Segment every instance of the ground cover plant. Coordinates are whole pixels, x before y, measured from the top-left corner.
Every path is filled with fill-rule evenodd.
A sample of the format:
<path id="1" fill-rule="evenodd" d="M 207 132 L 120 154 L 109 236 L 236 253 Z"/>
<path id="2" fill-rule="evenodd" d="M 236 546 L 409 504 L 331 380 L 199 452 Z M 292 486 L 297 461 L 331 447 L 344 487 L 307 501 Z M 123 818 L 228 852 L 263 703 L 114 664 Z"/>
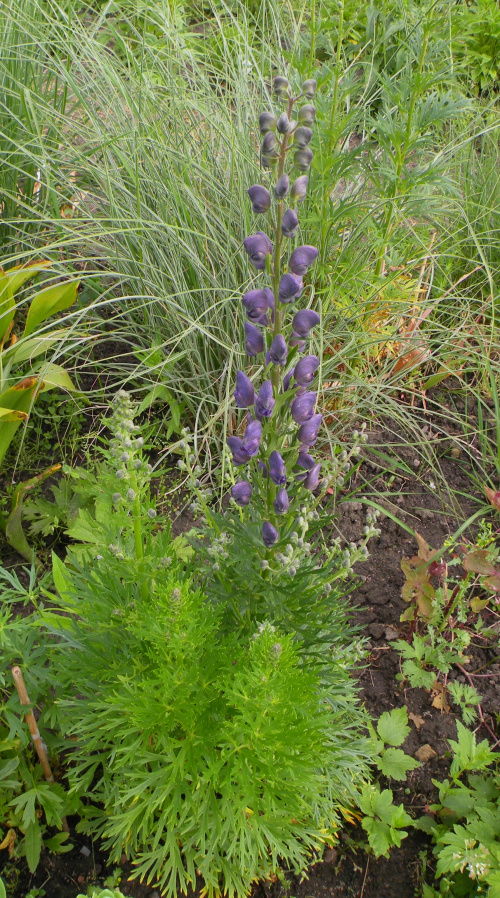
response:
<path id="1" fill-rule="evenodd" d="M 73 809 L 82 817 L 70 844 L 92 837 L 101 862 L 125 867 L 124 877 L 87 868 L 67 895 L 115 888 L 143 898 L 157 882 L 171 894 L 201 876 L 211 891 L 281 895 L 360 894 L 474 895 L 497 889 L 497 655 L 499 435 L 498 420 L 499 127 L 495 46 L 497 3 L 394 0 L 357 4 L 350 0 L 158 2 L 23 2 L 0 7 L 0 180 L 2 276 L 7 285 L 34 272 L 18 292 L 4 290 L 3 385 L 31 380 L 22 421 L 3 421 L 9 435 L 2 463 L 7 566 L 14 565 L 13 545 L 30 559 L 35 544 L 40 573 L 3 570 L 2 688 L 6 789 L 0 816 L 0 859 L 6 892 L 25 898 L 66 889 L 55 877 L 67 856 L 71 876 L 83 862 L 74 851 L 54 860 L 52 852 L 69 846 L 61 819 Z M 44 783 L 10 679 L 16 662 L 24 672 L 58 783 Z M 76 406 L 39 395 L 42 376 L 53 371 L 84 407 L 83 431 L 69 423 Z M 352 667 L 358 670 L 373 724 L 359 705 Z M 52 425 L 62 418 L 72 441 L 54 442 Z M 64 476 L 43 487 L 44 473 L 64 461 Z M 56 278 L 44 301 L 42 267 Z M 168 492 L 189 509 L 176 520 Z M 372 573 L 396 570 L 373 590 Z M 310 890 L 298 877 L 312 862 Z"/>

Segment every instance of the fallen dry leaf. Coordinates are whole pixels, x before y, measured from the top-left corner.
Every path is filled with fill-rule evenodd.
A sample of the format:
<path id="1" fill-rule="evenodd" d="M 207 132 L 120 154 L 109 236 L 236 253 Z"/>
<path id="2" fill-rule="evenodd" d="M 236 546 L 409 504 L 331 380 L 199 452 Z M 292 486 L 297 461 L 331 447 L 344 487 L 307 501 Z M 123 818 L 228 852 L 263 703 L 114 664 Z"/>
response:
<path id="1" fill-rule="evenodd" d="M 419 748 L 415 753 L 415 757 L 421 762 L 424 763 L 428 761 L 437 756 L 437 754 L 430 744 L 426 743 Z"/>
<path id="2" fill-rule="evenodd" d="M 446 687 L 442 684 L 436 681 L 431 694 L 433 696 L 432 701 L 432 706 L 437 709 L 441 710 L 445 713 L 449 713 L 450 707 L 448 700 Z"/>
<path id="3" fill-rule="evenodd" d="M 420 728 L 424 723 L 425 722 L 423 717 L 412 712 L 411 711 L 408 715 L 408 719 L 412 721 L 415 725 L 418 731 Z"/>

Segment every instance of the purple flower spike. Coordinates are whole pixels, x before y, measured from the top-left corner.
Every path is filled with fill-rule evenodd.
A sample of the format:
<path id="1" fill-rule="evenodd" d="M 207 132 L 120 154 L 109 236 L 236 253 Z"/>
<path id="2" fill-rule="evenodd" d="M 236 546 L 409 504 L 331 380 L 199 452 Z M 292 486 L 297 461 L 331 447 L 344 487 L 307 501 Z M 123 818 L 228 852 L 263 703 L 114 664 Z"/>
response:
<path id="1" fill-rule="evenodd" d="M 275 450 L 271 453 L 269 460 L 269 475 L 273 483 L 278 486 L 284 486 L 287 481 L 287 473 L 285 464 L 279 452 Z"/>
<path id="2" fill-rule="evenodd" d="M 293 378 L 295 370 L 295 368 L 293 368 L 289 373 L 285 375 L 283 382 L 283 392 L 287 392 L 290 388 L 292 378 Z"/>
<path id="3" fill-rule="evenodd" d="M 318 485 L 321 466 L 321 463 L 318 463 L 313 469 L 308 472 L 303 482 L 303 486 L 307 489 L 312 490 L 316 489 Z"/>
<path id="4" fill-rule="evenodd" d="M 292 325 L 294 334 L 303 338 L 308 338 L 310 330 L 320 322 L 320 316 L 313 310 L 308 309 L 306 310 L 301 310 L 296 313 L 293 319 Z"/>
<path id="5" fill-rule="evenodd" d="M 295 249 L 292 254 L 289 261 L 289 267 L 292 272 L 297 275 L 302 276 L 306 274 L 309 268 L 313 263 L 318 255 L 318 251 L 316 247 L 309 245 L 304 245 Z"/>
<path id="6" fill-rule="evenodd" d="M 307 175 L 300 175 L 294 182 L 291 189 L 291 199 L 297 202 L 305 199 L 307 193 L 308 177 Z"/>
<path id="7" fill-rule="evenodd" d="M 272 243 L 266 234 L 259 230 L 256 234 L 248 237 L 243 241 L 244 247 L 249 256 L 251 261 L 257 270 L 264 270 L 266 266 L 266 258 L 272 251 Z"/>
<path id="8" fill-rule="evenodd" d="M 297 334 L 293 332 L 292 333 L 289 340 L 289 346 L 293 348 L 293 347 L 297 347 L 299 352 L 304 352 L 306 347 L 306 342 L 302 338 L 302 337 Z"/>
<path id="9" fill-rule="evenodd" d="M 254 185 L 249 188 L 247 192 L 251 202 L 254 213 L 258 213 L 263 214 L 268 210 L 271 204 L 271 197 L 269 191 L 264 187 L 260 185 Z"/>
<path id="10" fill-rule="evenodd" d="M 244 372 L 238 370 L 236 378 L 236 386 L 234 394 L 236 403 L 239 408 L 249 408 L 254 404 L 255 398 L 255 393 L 254 388 L 251 382 Z"/>
<path id="11" fill-rule="evenodd" d="M 303 452 L 299 452 L 298 458 L 295 466 L 303 470 L 296 474 L 295 479 L 300 482 L 305 480 L 309 472 L 315 467 L 316 463 L 314 459 L 307 452 L 301 451 Z"/>
<path id="12" fill-rule="evenodd" d="M 285 340 L 283 336 L 280 334 L 273 339 L 268 355 L 269 357 L 269 361 L 276 365 L 282 366 L 287 364 L 288 348 Z"/>
<path id="13" fill-rule="evenodd" d="M 272 292 L 269 288 L 262 288 L 249 291 L 242 298 L 243 305 L 247 311 L 247 316 L 250 321 L 261 323 L 267 322 L 267 312 L 272 301 L 272 308 L 274 308 L 274 298 Z"/>
<path id="14" fill-rule="evenodd" d="M 236 502 L 238 506 L 243 507 L 249 504 L 251 496 L 252 490 L 251 484 L 246 481 L 240 481 L 231 488 L 231 496 Z"/>
<path id="15" fill-rule="evenodd" d="M 301 386 L 308 386 L 313 380 L 320 363 L 320 361 L 318 357 L 314 355 L 309 355 L 300 360 L 295 367 L 295 381 Z"/>
<path id="16" fill-rule="evenodd" d="M 295 211 L 291 209 L 287 209 L 283 216 L 281 228 L 283 236 L 290 238 L 293 238 L 297 232 L 299 225 L 298 217 Z"/>
<path id="17" fill-rule="evenodd" d="M 275 404 L 275 400 L 273 396 L 273 387 L 271 381 L 267 380 L 262 385 L 255 401 L 255 415 L 260 420 L 264 418 L 271 417 Z"/>
<path id="18" fill-rule="evenodd" d="M 262 426 L 260 422 L 251 419 L 247 426 L 243 440 L 243 444 L 250 457 L 254 457 L 258 453 L 262 434 Z"/>
<path id="19" fill-rule="evenodd" d="M 265 546 L 268 548 L 272 547 L 278 540 L 279 536 L 278 532 L 274 526 L 269 522 L 264 522 L 262 529 L 262 538 Z"/>
<path id="20" fill-rule="evenodd" d="M 245 464 L 250 460 L 249 454 L 243 443 L 242 439 L 236 436 L 231 436 L 227 439 L 227 443 L 233 456 L 233 463 L 237 466 Z"/>
<path id="21" fill-rule="evenodd" d="M 249 322 L 245 322 L 244 326 L 246 341 L 246 352 L 251 357 L 255 356 L 264 351 L 264 340 L 262 332 L 253 324 Z"/>
<path id="22" fill-rule="evenodd" d="M 278 291 L 279 300 L 283 303 L 289 303 L 293 302 L 301 295 L 303 287 L 302 279 L 293 274 L 287 273 L 281 277 L 279 284 L 279 293 Z"/>
<path id="23" fill-rule="evenodd" d="M 291 403 L 290 408 L 293 420 L 300 425 L 312 418 L 317 398 L 317 393 L 310 391 L 312 392 L 305 392 L 301 395 L 295 397 Z"/>
<path id="24" fill-rule="evenodd" d="M 319 414 L 314 415 L 300 427 L 298 434 L 299 441 L 305 446 L 311 446 L 316 442 L 319 430 L 322 420 L 322 415 Z"/>
<path id="25" fill-rule="evenodd" d="M 274 188 L 274 194 L 276 199 L 280 200 L 284 199 L 287 195 L 289 191 L 289 177 L 285 172 L 278 180 Z"/>
<path id="26" fill-rule="evenodd" d="M 287 512 L 289 508 L 290 502 L 286 489 L 281 488 L 278 492 L 274 501 L 273 506 L 276 513 L 280 515 Z"/>

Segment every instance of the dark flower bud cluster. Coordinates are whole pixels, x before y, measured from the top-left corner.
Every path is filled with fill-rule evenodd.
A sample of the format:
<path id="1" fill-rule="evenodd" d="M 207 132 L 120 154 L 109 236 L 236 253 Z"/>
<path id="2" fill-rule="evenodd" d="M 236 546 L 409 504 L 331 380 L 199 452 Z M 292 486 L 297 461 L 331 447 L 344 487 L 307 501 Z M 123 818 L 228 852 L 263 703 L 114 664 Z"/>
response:
<path id="1" fill-rule="evenodd" d="M 318 248 L 307 244 L 292 245 L 287 251 L 287 241 L 295 241 L 299 232 L 298 204 L 307 197 L 309 167 L 314 156 L 310 146 L 313 138 L 315 79 L 303 82 L 301 91 L 296 97 L 288 79 L 280 75 L 273 80 L 273 93 L 281 108 L 264 110 L 258 118 L 261 137 L 260 156 L 263 169 L 272 169 L 271 185 L 253 184 L 247 190 L 254 215 L 269 217 L 269 229 L 257 230 L 242 242 L 257 277 L 251 289 L 242 296 L 242 303 L 247 319 L 244 326 L 246 352 L 251 362 L 261 368 L 260 382 L 243 370 L 237 372 L 234 396 L 236 406 L 245 412 L 236 431 L 226 439 L 234 466 L 246 470 L 231 487 L 231 502 L 236 506 L 260 517 L 262 544 L 269 550 L 278 543 L 283 519 L 291 514 L 299 491 L 314 491 L 320 484 L 321 463 L 309 454 L 319 435 L 322 417 L 316 410 L 317 392 L 311 389 L 320 366 L 320 357 L 311 354 L 300 357 L 305 350 L 312 331 L 320 322 L 320 315 L 311 308 L 296 309 L 295 305 L 307 289 L 311 270 L 318 256 Z M 281 400 L 284 392 L 292 395 Z"/>

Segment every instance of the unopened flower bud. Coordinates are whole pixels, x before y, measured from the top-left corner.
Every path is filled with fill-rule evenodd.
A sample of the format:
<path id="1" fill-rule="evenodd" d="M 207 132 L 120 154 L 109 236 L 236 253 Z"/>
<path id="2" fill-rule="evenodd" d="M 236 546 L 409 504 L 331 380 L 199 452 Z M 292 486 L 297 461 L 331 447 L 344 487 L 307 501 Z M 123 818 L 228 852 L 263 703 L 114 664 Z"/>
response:
<path id="1" fill-rule="evenodd" d="M 261 153 L 264 155 L 272 155 L 275 150 L 277 143 L 277 141 L 275 133 L 271 131 L 267 132 L 261 145 Z"/>
<path id="2" fill-rule="evenodd" d="M 277 96 L 282 99 L 287 97 L 289 88 L 289 84 L 288 79 L 282 76 L 278 76 L 274 78 L 273 85 L 274 91 Z"/>
<path id="3" fill-rule="evenodd" d="M 277 120 L 275 115 L 271 112 L 262 112 L 259 117 L 259 125 L 260 133 L 264 135 L 270 131 L 276 130 L 277 124 Z"/>
<path id="4" fill-rule="evenodd" d="M 316 111 L 315 107 L 310 104 L 306 104 L 299 109 L 298 114 L 298 119 L 300 124 L 310 127 L 313 125 L 315 119 Z"/>
<path id="5" fill-rule="evenodd" d="M 122 498 L 122 497 L 121 493 L 117 492 L 114 492 L 112 496 L 112 500 L 114 504 L 118 503 Z"/>
<path id="6" fill-rule="evenodd" d="M 132 501 L 135 499 L 135 492 L 133 489 L 129 489 L 126 494 L 126 497 L 127 501 L 131 502 Z"/>
<path id="7" fill-rule="evenodd" d="M 309 127 L 303 126 L 299 126 L 296 130 L 294 134 L 294 143 L 299 149 L 303 149 L 307 147 L 312 137 L 312 131 Z"/>
<path id="8" fill-rule="evenodd" d="M 294 163 L 297 168 L 301 171 L 307 171 L 311 164 L 313 158 L 313 154 L 312 150 L 308 146 L 304 149 L 297 150 L 294 154 Z"/>
<path id="9" fill-rule="evenodd" d="M 157 514 L 157 513 L 154 508 L 150 508 L 147 513 L 147 516 L 151 519 L 152 519 L 156 518 Z"/>
<path id="10" fill-rule="evenodd" d="M 278 180 L 274 188 L 274 194 L 276 199 L 281 200 L 287 196 L 289 189 L 289 177 L 287 174 L 283 174 Z"/>
<path id="11" fill-rule="evenodd" d="M 303 82 L 302 89 L 302 95 L 308 99 L 313 99 L 316 93 L 317 83 L 315 79 L 309 79 Z"/>
<path id="12" fill-rule="evenodd" d="M 278 133 L 283 134 L 288 133 L 290 126 L 290 122 L 287 115 L 284 111 L 280 116 L 277 122 L 277 129 Z"/>
<path id="13" fill-rule="evenodd" d="M 291 198 L 296 202 L 304 200 L 306 196 L 307 191 L 308 177 L 307 175 L 300 175 L 294 182 L 291 189 Z"/>

